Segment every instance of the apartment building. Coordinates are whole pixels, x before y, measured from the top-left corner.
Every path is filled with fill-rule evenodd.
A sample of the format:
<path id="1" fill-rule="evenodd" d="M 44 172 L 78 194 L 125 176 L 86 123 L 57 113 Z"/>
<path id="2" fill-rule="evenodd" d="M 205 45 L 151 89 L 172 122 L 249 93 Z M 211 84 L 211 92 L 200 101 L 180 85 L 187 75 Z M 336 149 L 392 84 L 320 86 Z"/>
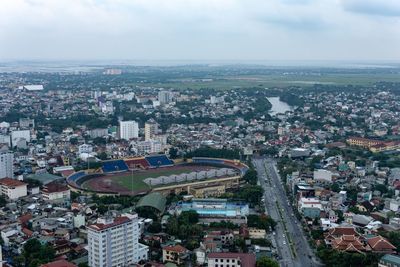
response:
<path id="1" fill-rule="evenodd" d="M 99 218 L 96 223 L 87 227 L 88 231 L 88 261 L 90 267 L 109 267 L 126 266 L 137 263 L 141 260 L 146 260 L 148 253 L 148 247 L 138 242 L 140 234 L 138 224 L 138 218 L 137 214 L 123 214 L 122 216 L 113 218 L 109 217 Z"/>

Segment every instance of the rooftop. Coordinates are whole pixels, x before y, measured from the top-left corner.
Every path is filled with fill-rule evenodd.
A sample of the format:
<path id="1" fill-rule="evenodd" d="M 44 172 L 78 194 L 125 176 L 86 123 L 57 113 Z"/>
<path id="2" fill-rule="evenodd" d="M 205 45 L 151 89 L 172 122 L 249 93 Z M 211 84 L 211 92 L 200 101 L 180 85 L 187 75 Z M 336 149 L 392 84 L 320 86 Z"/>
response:
<path id="1" fill-rule="evenodd" d="M 0 179 L 0 184 L 8 187 L 16 187 L 23 186 L 27 185 L 27 184 L 16 179 L 8 178 L 4 178 Z"/>
<path id="2" fill-rule="evenodd" d="M 128 222 L 132 220 L 131 219 L 127 217 L 123 216 L 119 217 L 117 217 L 113 219 L 110 223 L 101 223 L 99 222 L 95 224 L 89 225 L 88 228 L 96 231 L 100 231 L 120 225 Z"/>

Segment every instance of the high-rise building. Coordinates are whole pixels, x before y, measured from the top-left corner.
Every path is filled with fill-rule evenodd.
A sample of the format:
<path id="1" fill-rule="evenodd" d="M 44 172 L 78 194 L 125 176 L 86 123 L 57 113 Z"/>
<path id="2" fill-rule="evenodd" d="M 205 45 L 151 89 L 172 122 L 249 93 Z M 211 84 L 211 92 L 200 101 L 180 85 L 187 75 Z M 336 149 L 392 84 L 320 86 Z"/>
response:
<path id="1" fill-rule="evenodd" d="M 158 94 L 158 99 L 161 105 L 170 103 L 171 102 L 173 97 L 173 93 L 168 91 L 160 91 Z"/>
<path id="2" fill-rule="evenodd" d="M 120 138 L 122 139 L 129 140 L 134 138 L 138 138 L 139 134 L 139 130 L 138 123 L 135 121 L 121 121 L 119 122 L 120 128 Z"/>
<path id="3" fill-rule="evenodd" d="M 114 218 L 98 218 L 97 223 L 87 227 L 88 231 L 88 251 L 89 249 L 88 261 L 90 267 L 101 267 L 105 266 L 109 267 L 120 266 L 129 266 L 142 260 L 146 260 L 148 255 L 148 247 L 138 242 L 140 233 L 137 214 L 123 214 L 122 216 Z"/>
<path id="4" fill-rule="evenodd" d="M 12 152 L 6 152 L 2 151 L 4 152 L 0 152 L 0 178 L 6 178 L 4 177 L 13 178 L 14 176 L 13 171 L 14 173 L 13 164 L 14 156 Z"/>
<path id="5" fill-rule="evenodd" d="M 153 140 L 154 136 L 156 136 L 158 132 L 158 126 L 157 122 L 153 119 L 149 119 L 145 124 L 145 141 L 148 141 Z"/>

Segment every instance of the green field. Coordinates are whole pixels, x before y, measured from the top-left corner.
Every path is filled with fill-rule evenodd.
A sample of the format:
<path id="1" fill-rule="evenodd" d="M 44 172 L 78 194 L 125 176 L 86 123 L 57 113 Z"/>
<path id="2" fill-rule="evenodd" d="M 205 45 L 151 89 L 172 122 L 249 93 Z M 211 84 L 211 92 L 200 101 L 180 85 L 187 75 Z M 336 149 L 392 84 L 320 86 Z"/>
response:
<path id="1" fill-rule="evenodd" d="M 279 75 L 275 74 L 269 75 L 243 75 L 232 77 L 227 76 L 223 77 L 216 77 L 206 81 L 198 80 L 188 81 L 188 79 L 175 79 L 167 82 L 153 83 L 145 84 L 149 86 L 170 88 L 181 89 L 185 89 L 189 88 L 193 89 L 210 88 L 224 90 L 224 89 L 258 87 L 279 87 L 284 88 L 290 86 L 294 86 L 309 87 L 315 84 L 340 85 L 359 85 L 368 86 L 380 81 L 395 82 L 400 82 L 400 75 L 393 73 L 341 73 L 339 74 L 327 73 L 322 75 Z M 133 84 L 140 86 L 144 84 L 137 83 L 139 84 Z"/>
<path id="2" fill-rule="evenodd" d="M 194 170 L 191 168 L 186 168 L 182 167 L 184 168 L 163 170 L 161 169 L 155 173 L 155 171 L 147 172 L 141 172 L 133 173 L 133 180 L 131 175 L 112 176 L 112 180 L 113 180 L 118 184 L 130 190 L 139 190 L 148 189 L 151 187 L 143 181 L 147 178 L 154 178 L 162 176 L 177 175 L 184 173 L 192 172 Z"/>

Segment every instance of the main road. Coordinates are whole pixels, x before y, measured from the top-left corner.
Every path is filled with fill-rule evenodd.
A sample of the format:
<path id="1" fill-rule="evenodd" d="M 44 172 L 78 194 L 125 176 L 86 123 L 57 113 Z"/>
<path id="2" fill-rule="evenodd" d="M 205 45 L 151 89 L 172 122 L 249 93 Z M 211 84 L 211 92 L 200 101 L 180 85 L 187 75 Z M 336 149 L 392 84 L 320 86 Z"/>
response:
<path id="1" fill-rule="evenodd" d="M 321 266 L 318 262 L 303 233 L 301 224 L 295 215 L 286 195 L 286 194 L 276 167 L 276 163 L 273 159 L 265 158 L 254 158 L 253 163 L 257 171 L 260 185 L 264 188 L 264 201 L 267 214 L 273 218 L 277 223 L 273 235 L 273 243 L 276 247 L 279 255 L 279 262 L 281 266 L 290 267 L 298 267 Z"/>

